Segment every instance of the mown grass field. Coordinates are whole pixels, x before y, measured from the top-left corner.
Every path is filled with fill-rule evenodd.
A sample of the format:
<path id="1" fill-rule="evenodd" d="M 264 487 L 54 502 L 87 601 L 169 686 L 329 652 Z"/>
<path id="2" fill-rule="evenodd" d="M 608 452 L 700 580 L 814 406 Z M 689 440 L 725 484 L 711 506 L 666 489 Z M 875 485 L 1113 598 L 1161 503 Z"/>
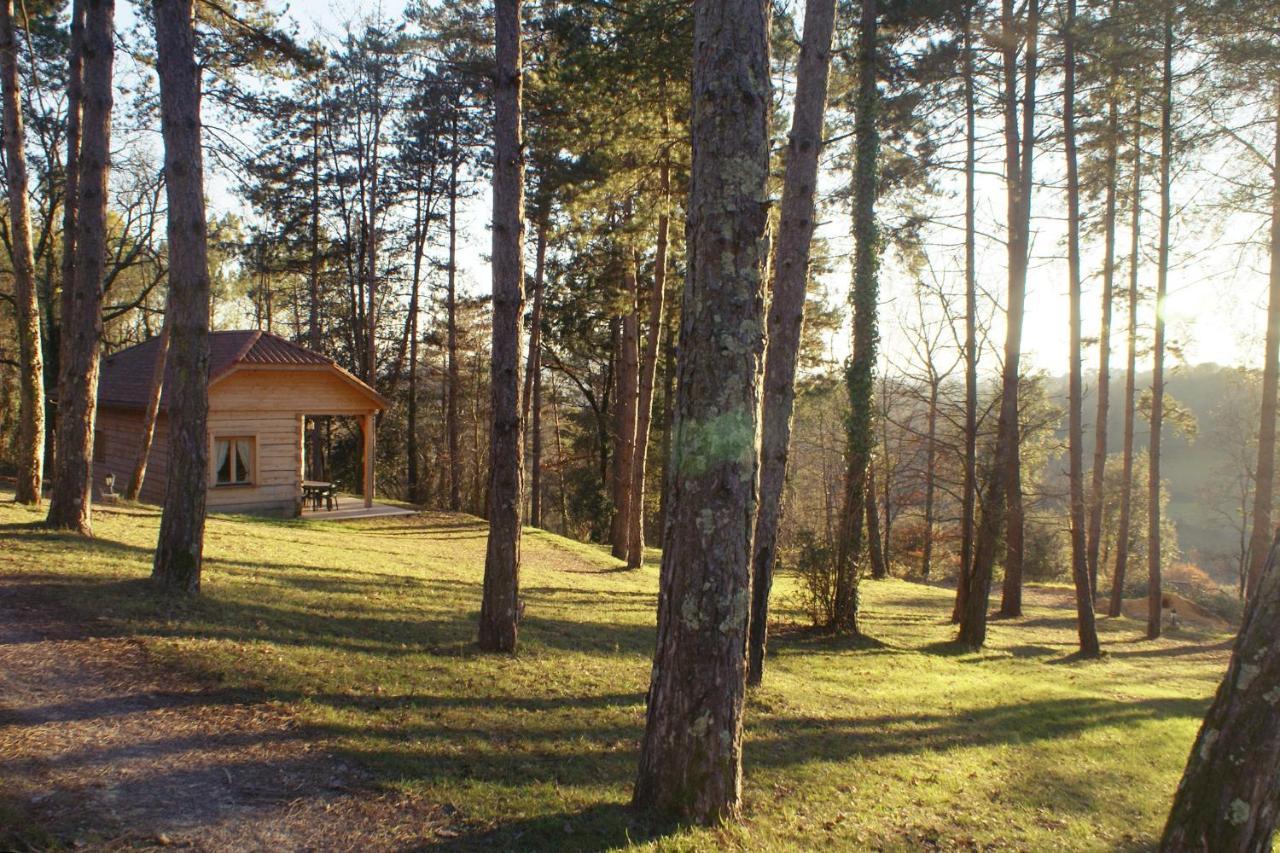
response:
<path id="1" fill-rule="evenodd" d="M 642 727 L 655 620 L 657 567 L 628 573 L 599 549 L 533 530 L 524 537 L 522 582 L 527 608 L 517 658 L 480 655 L 473 644 L 486 537 L 483 523 L 471 517 L 439 514 L 340 523 L 211 517 L 202 598 L 178 605 L 152 595 L 147 582 L 159 513 L 145 506 L 98 510 L 93 541 L 42 531 L 37 512 L 0 503 L 0 581 L 56 597 L 102 630 L 137 635 L 157 659 L 209 680 L 285 704 L 374 774 L 378 786 L 407 789 L 456 810 L 460 833 L 448 843 L 515 849 L 594 849 L 646 845 L 669 849 L 922 848 L 1141 849 L 1154 843 L 1201 717 L 1226 663 L 1227 638 L 1186 634 L 1157 642 L 1141 640 L 1143 626 L 1131 620 L 1101 620 L 1108 657 L 1101 662 L 1072 662 L 1074 627 L 1060 590 L 1031 591 L 1027 617 L 993 624 L 989 651 L 967 655 L 950 646 L 949 591 L 894 580 L 864 583 L 864 628 L 874 641 L 842 643 L 797 630 L 781 630 L 772 645 L 765 686 L 749 695 L 743 824 L 721 829 L 669 829 L 647 825 L 627 809 Z M 799 624 L 785 576 L 775 587 L 779 623 Z"/>

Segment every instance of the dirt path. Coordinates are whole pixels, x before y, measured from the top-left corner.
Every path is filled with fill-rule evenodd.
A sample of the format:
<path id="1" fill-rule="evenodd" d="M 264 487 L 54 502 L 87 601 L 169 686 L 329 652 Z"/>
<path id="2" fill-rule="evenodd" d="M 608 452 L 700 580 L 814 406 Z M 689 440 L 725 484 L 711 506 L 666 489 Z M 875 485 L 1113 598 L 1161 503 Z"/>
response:
<path id="1" fill-rule="evenodd" d="M 205 850 L 392 850 L 436 844 L 455 836 L 449 810 L 374 787 L 367 773 L 336 756 L 322 737 L 303 728 L 289 708 L 194 682 L 155 665 L 136 642 L 125 638 L 93 636 L 48 604 L 0 580 L 0 795 L 0 846 L 70 846 L 92 850 L 145 849 L 168 846 Z"/>

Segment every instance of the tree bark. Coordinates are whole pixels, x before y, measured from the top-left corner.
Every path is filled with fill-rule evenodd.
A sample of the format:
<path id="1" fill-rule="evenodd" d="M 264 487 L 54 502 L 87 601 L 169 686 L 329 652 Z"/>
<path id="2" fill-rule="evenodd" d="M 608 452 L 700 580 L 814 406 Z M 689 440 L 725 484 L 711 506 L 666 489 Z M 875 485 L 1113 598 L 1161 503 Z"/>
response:
<path id="1" fill-rule="evenodd" d="M 1137 313 L 1139 294 L 1140 247 L 1141 243 L 1142 117 L 1141 93 L 1135 98 L 1133 132 L 1133 167 L 1130 205 L 1131 249 L 1127 298 L 1127 349 L 1123 438 L 1122 484 L 1117 526 L 1116 557 L 1108 616 L 1119 617 L 1122 613 L 1124 582 L 1130 548 L 1132 490 L 1136 410 Z"/>
<path id="2" fill-rule="evenodd" d="M 1081 290 L 1079 177 L 1075 130 L 1076 28 L 1076 0 L 1066 0 L 1066 18 L 1063 32 L 1064 56 L 1064 92 L 1063 121 L 1067 182 L 1069 297 L 1069 364 L 1068 441 L 1072 573 L 1075 588 L 1079 652 L 1082 657 L 1098 657 L 1100 649 L 1095 623 L 1093 585 L 1090 580 L 1086 526 L 1086 503 L 1084 483 L 1083 432 L 1083 396 Z"/>
<path id="3" fill-rule="evenodd" d="M 84 92 L 84 29 L 87 0 L 72 0 L 71 8 L 67 94 L 66 157 L 64 192 L 61 273 L 61 292 L 59 302 L 59 315 L 62 327 L 66 325 L 71 317 L 73 308 L 76 242 L 78 222 L 80 155 L 83 120 Z M 61 331 L 57 334 L 56 384 L 60 384 L 62 366 L 68 358 L 69 337 Z M 56 436 L 49 436 L 53 443 L 56 451 Z M 52 318 L 52 304 L 46 307 Z M 52 319 L 49 324 L 51 331 L 54 326 Z"/>
<path id="4" fill-rule="evenodd" d="M 940 378 L 934 373 L 930 378 L 930 386 L 927 418 L 924 516 L 923 520 L 924 536 L 921 565 L 922 577 L 927 579 L 931 576 L 934 541 L 934 529 L 936 486 L 937 433 L 938 403 L 940 392 Z M 933 368 L 931 364 L 929 369 L 933 374 Z"/>
<path id="5" fill-rule="evenodd" d="M 1003 0 L 1001 20 L 1004 76 L 1004 123 L 1008 229 L 1007 322 L 1001 396 L 995 452 L 995 467 L 984 495 L 982 519 L 976 533 L 973 562 L 963 598 L 959 642 L 972 648 L 980 648 L 985 642 L 990 587 L 1001 527 L 1006 527 L 1006 574 L 1001 614 L 1012 616 L 1021 614 L 1021 505 L 1019 391 L 1021 341 L 1028 252 L 1034 130 L 1036 59 L 1040 0 L 1029 0 L 1027 11 L 1026 75 L 1021 135 L 1019 131 L 1017 84 L 1017 41 L 1014 31 L 1013 0 Z"/>
<path id="6" fill-rule="evenodd" d="M 530 526 L 541 527 L 541 438 L 540 434 L 541 376 L 541 325 L 548 223 L 545 211 L 538 216 L 533 287 L 533 300 L 523 394 L 521 399 L 522 429 L 527 436 L 530 432 L 530 411 L 532 406 L 532 423 L 530 470 Z"/>
<path id="7" fill-rule="evenodd" d="M 1227 853 L 1270 850 L 1280 807 L 1280 787 L 1274 783 L 1280 768 L 1280 715 L 1275 714 L 1275 702 L 1280 693 L 1280 648 L 1274 643 L 1280 615 L 1280 536 L 1271 545 L 1234 647 L 1229 667 L 1194 743 L 1161 839 L 1160 850 L 1169 852 L 1199 850 Z"/>
<path id="8" fill-rule="evenodd" d="M 419 173 L 415 196 L 415 207 L 413 259 L 407 330 L 409 355 L 406 414 L 406 488 L 408 500 L 417 504 L 421 499 L 421 488 L 419 467 L 417 378 L 419 355 L 420 281 L 430 214 L 429 203 L 424 209 L 423 198 L 422 177 Z"/>
<path id="9" fill-rule="evenodd" d="M 512 652 L 516 649 L 519 614 L 519 573 L 522 499 L 522 454 L 519 369 L 520 329 L 523 304 L 523 146 L 521 124 L 522 58 L 521 54 L 521 0 L 495 0 L 496 73 L 494 87 L 495 124 L 494 129 L 492 273 L 493 277 L 493 318 L 491 368 L 491 407 L 489 528 L 479 632 L 479 646 L 485 651 Z"/>
<path id="10" fill-rule="evenodd" d="M 768 611 L 790 444 L 798 354 L 809 276 L 809 265 L 815 218 L 815 198 L 819 157 L 821 153 L 835 15 L 835 0 L 807 0 L 780 210 L 772 299 L 768 314 L 768 339 L 765 364 L 759 509 L 757 513 L 752 565 L 753 596 L 750 631 L 748 684 L 757 685 L 761 682 L 767 641 Z"/>
<path id="11" fill-rule="evenodd" d="M 44 372 L 38 299 L 35 286 L 35 275 L 27 192 L 28 183 L 25 150 L 25 129 L 23 119 L 12 0 L 0 2 L 0 88 L 3 92 L 3 128 L 8 196 L 10 243 L 14 283 L 14 305 L 19 354 L 19 387 L 20 405 L 17 453 L 16 501 L 37 506 L 41 504 L 45 442 L 45 411 Z"/>
<path id="12" fill-rule="evenodd" d="M 446 391 L 447 396 L 446 417 L 446 437 L 449 461 L 449 510 L 456 512 L 461 510 L 461 486 L 463 470 L 461 456 L 458 400 L 460 385 L 460 368 L 458 360 L 457 298 L 456 280 L 457 268 L 457 211 L 459 162 L 457 117 L 455 113 L 451 126 L 451 158 L 449 184 L 449 238 L 446 304 L 447 345 Z"/>
<path id="13" fill-rule="evenodd" d="M 626 308 L 620 319 L 620 330 L 616 377 L 616 398 L 614 402 L 614 445 L 612 479 L 614 513 L 611 521 L 610 538 L 612 555 L 619 559 L 627 559 L 629 528 L 631 509 L 637 423 L 639 372 L 639 319 L 637 301 L 637 279 L 633 257 L 629 249 L 624 249 L 623 272 L 623 292 Z"/>
<path id="14" fill-rule="evenodd" d="M 668 152 L 664 152 L 659 175 L 660 210 L 657 226 L 654 279 L 649 299 L 647 334 L 641 358 L 639 381 L 639 392 L 632 471 L 631 499 L 628 532 L 627 564 L 632 570 L 643 565 L 645 503 L 648 448 L 651 428 L 658 356 L 662 338 L 667 266 L 669 223 L 670 166 Z"/>
<path id="15" fill-rule="evenodd" d="M 545 214 L 539 216 L 536 228 L 535 266 L 533 280 L 533 299 L 530 320 L 530 331 L 523 383 L 523 393 L 521 399 L 521 412 L 522 424 L 527 430 L 534 382 L 535 365 L 538 361 L 540 341 L 543 290 L 548 224 Z"/>
<path id="16" fill-rule="evenodd" d="M 885 552 L 881 538 L 881 530 L 879 520 L 878 501 L 876 495 L 875 465 L 868 465 L 867 484 L 866 515 L 868 554 L 872 579 L 886 579 L 889 573 Z"/>
<path id="17" fill-rule="evenodd" d="M 543 521 L 542 412 L 543 381 L 540 350 L 536 350 L 533 368 L 534 375 L 532 384 L 531 443 L 530 525 L 537 528 L 544 528 Z"/>
<path id="18" fill-rule="evenodd" d="M 763 0 L 699 1 L 694 5 L 694 39 L 692 137 L 693 162 L 687 208 L 688 272 L 684 290 L 668 516 L 664 533 L 658 613 L 658 637 L 648 697 L 648 712 L 633 803 L 646 811 L 707 825 L 740 816 L 747 634 L 751 597 L 751 553 L 759 459 L 759 419 L 764 341 L 763 273 L 766 263 L 766 186 L 769 162 L 768 119 L 771 106 L 768 6 Z"/>
<path id="19" fill-rule="evenodd" d="M 829 628 L 842 633 L 858 634 L 858 577 L 863 541 L 866 475 L 873 444 L 874 398 L 874 377 L 878 338 L 877 322 L 880 237 L 875 210 L 878 182 L 879 133 L 878 128 L 879 97 L 876 58 L 878 39 L 878 17 L 876 0 L 862 0 L 857 63 L 859 80 L 855 109 L 854 219 L 853 322 L 852 355 L 847 365 L 845 380 L 851 406 L 847 427 L 847 465 L 844 503 L 837 549 L 833 620 Z"/>
<path id="20" fill-rule="evenodd" d="M 973 559 L 977 488 L 977 418 L 978 396 L 977 363 L 976 202 L 976 91 L 974 75 L 973 20 L 974 2 L 967 2 L 964 7 L 963 30 L 963 75 L 965 99 L 966 148 L 965 153 L 965 382 L 964 471 L 962 489 L 961 524 L 961 553 L 958 573 L 956 605 L 953 609 L 952 622 L 959 622 Z"/>
<path id="21" fill-rule="evenodd" d="M 91 535 L 92 459 L 102 327 L 101 309 L 106 251 L 106 221 L 113 91 L 112 78 L 114 59 L 114 0 L 86 0 L 83 38 L 83 135 L 79 152 L 74 274 L 70 295 L 64 297 L 62 356 L 60 360 L 58 396 L 59 410 L 56 447 L 57 461 L 47 520 L 48 526 Z"/>
<path id="22" fill-rule="evenodd" d="M 168 358 L 172 312 L 171 300 L 167 299 L 165 316 L 157 345 L 158 351 L 152 369 L 149 387 L 147 404 L 144 413 L 141 435 L 141 442 L 124 496 L 126 500 L 137 501 L 144 483 L 149 459 L 153 443 Z"/>
<path id="23" fill-rule="evenodd" d="M 1154 328 L 1152 395 L 1150 424 L 1148 497 L 1148 638 L 1157 639 L 1162 633 L 1162 564 L 1160 526 L 1160 463 L 1164 389 L 1165 311 L 1169 259 L 1171 212 L 1170 177 L 1172 153 L 1172 62 L 1174 26 L 1172 4 L 1166 4 L 1164 22 L 1161 123 L 1160 179 L 1160 231 L 1158 255 L 1156 309 Z"/>
<path id="24" fill-rule="evenodd" d="M 311 349 L 315 352 L 321 352 L 322 340 L 320 324 L 320 286 L 319 217 L 320 213 L 319 184 L 320 153 L 319 148 L 320 133 L 319 124 L 319 108 L 318 103 L 312 115 L 312 123 L 310 239 L 310 265 L 308 281 L 308 339 Z"/>
<path id="25" fill-rule="evenodd" d="M 170 356 L 173 366 L 170 390 L 168 479 L 152 578 L 170 592 L 199 593 L 208 477 L 208 401 L 210 281 L 208 269 L 200 119 L 200 76 L 194 53 L 193 0 L 154 0 L 154 5 L 168 209 Z"/>
<path id="26" fill-rule="evenodd" d="M 1280 82 L 1274 96 L 1276 102 L 1274 159 L 1272 169 L 1269 296 L 1263 372 L 1261 413 L 1249 553 L 1249 564 L 1246 594 L 1250 594 L 1259 579 L 1272 532 L 1272 520 L 1276 449 L 1277 383 L 1280 376 Z"/>
<path id="27" fill-rule="evenodd" d="M 1087 544 L 1088 569 L 1092 594 L 1096 600 L 1098 592 L 1099 555 L 1102 528 L 1110 398 L 1110 363 L 1115 261 L 1117 194 L 1117 160 L 1119 125 L 1119 110 L 1115 93 L 1119 83 L 1119 71 L 1113 61 L 1107 103 L 1107 116 L 1104 164 L 1105 195 L 1103 216 L 1104 246 L 1101 311 L 1099 335 L 1099 367 L 1097 383 L 1097 401 Z M 1112 0 L 1110 13 L 1113 20 L 1119 16 L 1119 0 Z"/>

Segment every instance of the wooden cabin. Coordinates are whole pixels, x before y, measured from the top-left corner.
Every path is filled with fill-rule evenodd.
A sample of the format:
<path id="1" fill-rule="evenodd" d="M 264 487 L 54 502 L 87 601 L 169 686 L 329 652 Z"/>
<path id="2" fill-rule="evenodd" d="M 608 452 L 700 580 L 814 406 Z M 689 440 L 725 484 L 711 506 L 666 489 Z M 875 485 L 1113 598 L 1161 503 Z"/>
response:
<path id="1" fill-rule="evenodd" d="M 388 404 L 375 390 L 326 357 L 272 334 L 256 330 L 214 332 L 210 334 L 208 511 L 295 514 L 300 513 L 305 470 L 305 419 L 309 416 L 347 416 L 360 418 L 363 435 L 363 493 L 365 506 L 371 506 L 375 488 L 374 461 L 375 418 Z M 158 337 L 102 359 L 94 451 L 94 489 L 100 488 L 110 473 L 122 489 L 132 474 L 141 447 L 144 416 L 160 346 Z M 153 503 L 162 503 L 167 481 L 168 442 L 167 387 L 165 383 L 140 499 Z"/>

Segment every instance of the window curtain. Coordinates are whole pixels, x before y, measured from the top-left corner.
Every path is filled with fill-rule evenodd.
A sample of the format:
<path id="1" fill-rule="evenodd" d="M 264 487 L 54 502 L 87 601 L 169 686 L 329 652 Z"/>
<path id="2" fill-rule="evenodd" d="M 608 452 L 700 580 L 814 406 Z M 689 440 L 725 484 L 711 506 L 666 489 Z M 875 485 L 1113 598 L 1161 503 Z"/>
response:
<path id="1" fill-rule="evenodd" d="M 232 474 L 228 461 L 230 446 L 230 442 L 226 440 L 215 440 L 216 471 L 215 482 L 220 483 L 227 483 L 233 481 Z"/>

